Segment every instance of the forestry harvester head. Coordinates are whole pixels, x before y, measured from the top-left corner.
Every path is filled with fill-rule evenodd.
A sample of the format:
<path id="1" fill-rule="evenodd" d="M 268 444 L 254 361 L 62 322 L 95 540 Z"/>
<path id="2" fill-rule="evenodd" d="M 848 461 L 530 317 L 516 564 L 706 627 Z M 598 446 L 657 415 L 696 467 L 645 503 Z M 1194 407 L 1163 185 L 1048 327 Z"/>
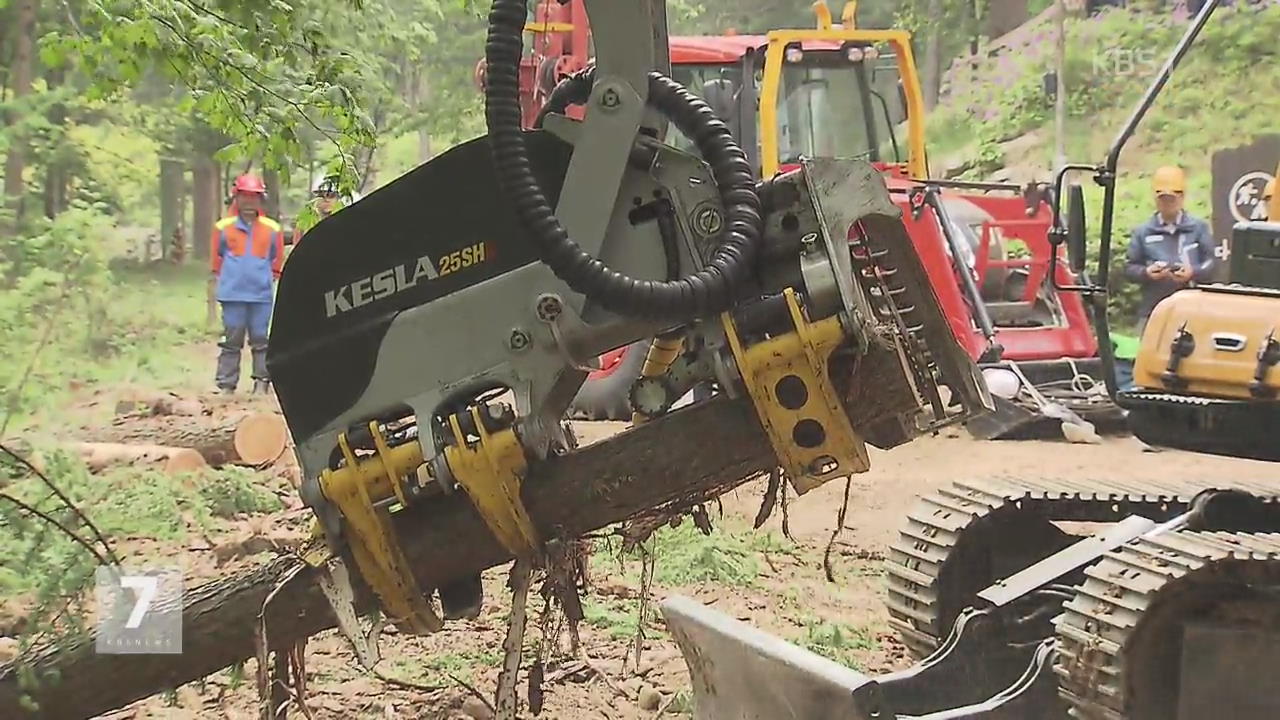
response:
<path id="1" fill-rule="evenodd" d="M 628 3 L 589 0 L 598 56 L 586 77 L 585 120 L 551 114 L 543 131 L 522 131 L 518 73 L 526 14 L 524 0 L 495 0 L 490 16 L 485 79 L 487 136 L 462 144 L 318 224 L 289 259 L 280 284 L 270 341 L 269 368 L 304 471 L 302 496 L 316 514 L 329 548 L 314 558 L 338 577 L 352 560 L 399 626 L 416 633 L 436 630 L 443 621 L 400 548 L 391 517 L 397 510 L 462 492 L 511 556 L 537 558 L 548 532 L 524 507 L 521 484 L 551 455 L 571 452 L 574 444 L 562 417 L 594 358 L 604 352 L 655 335 L 680 338 L 682 350 L 665 375 L 652 378 L 647 392 L 658 423 L 690 384 L 712 380 L 728 395 L 747 397 L 790 480 L 800 492 L 869 467 L 866 444 L 889 448 L 991 408 L 978 372 L 948 327 L 878 170 L 863 161 L 812 160 L 759 185 L 742 149 L 709 106 L 668 77 L 665 7 L 657 0 Z M 439 589 L 444 618 L 467 616 L 479 607 L 475 579 Z M 662 141 L 669 121 L 695 142 L 696 156 Z"/>

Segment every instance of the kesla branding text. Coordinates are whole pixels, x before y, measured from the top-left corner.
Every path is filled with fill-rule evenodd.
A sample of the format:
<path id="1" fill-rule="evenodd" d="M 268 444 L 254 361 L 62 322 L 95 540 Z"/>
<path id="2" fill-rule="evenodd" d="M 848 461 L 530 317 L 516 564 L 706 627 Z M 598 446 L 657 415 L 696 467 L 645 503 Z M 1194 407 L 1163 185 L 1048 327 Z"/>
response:
<path id="1" fill-rule="evenodd" d="M 327 318 L 388 297 L 415 286 L 424 278 L 428 281 L 486 261 L 486 243 L 477 244 L 452 252 L 436 261 L 424 254 L 413 263 L 407 263 L 388 269 L 325 293 L 324 298 Z"/>

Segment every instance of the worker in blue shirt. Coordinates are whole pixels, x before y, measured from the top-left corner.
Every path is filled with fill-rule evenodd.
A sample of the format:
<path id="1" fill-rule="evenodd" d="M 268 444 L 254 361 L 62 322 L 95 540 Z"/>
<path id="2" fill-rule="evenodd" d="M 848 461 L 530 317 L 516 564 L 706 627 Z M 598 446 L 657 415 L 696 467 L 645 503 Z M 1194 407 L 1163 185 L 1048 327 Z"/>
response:
<path id="1" fill-rule="evenodd" d="M 1128 279 L 1141 285 L 1141 297 L 1138 316 L 1140 333 L 1156 304 L 1173 293 L 1194 283 L 1211 280 L 1216 262 L 1215 247 L 1208 223 L 1185 212 L 1185 175 L 1179 167 L 1166 166 L 1157 169 L 1152 179 L 1157 211 L 1133 231 L 1129 243 L 1125 273 Z"/>
<path id="2" fill-rule="evenodd" d="M 261 207 L 267 191 L 260 178 L 247 173 L 235 179 L 233 214 L 216 223 L 211 239 L 211 269 L 217 280 L 216 297 L 221 306 L 224 329 L 214 382 L 222 393 L 233 393 L 239 381 L 241 353 L 247 336 L 253 359 L 251 374 L 255 393 L 267 393 L 270 387 L 266 361 L 266 353 L 273 296 L 273 281 L 279 278 L 284 257 L 282 229 L 278 223 L 264 214 Z"/>

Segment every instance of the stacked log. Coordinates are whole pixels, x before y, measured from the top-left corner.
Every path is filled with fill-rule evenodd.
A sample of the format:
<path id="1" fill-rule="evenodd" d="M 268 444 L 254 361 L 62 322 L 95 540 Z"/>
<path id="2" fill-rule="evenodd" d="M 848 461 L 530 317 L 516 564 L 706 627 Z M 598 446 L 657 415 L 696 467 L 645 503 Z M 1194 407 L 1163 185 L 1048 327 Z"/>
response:
<path id="1" fill-rule="evenodd" d="M 130 445 L 115 443 L 82 442 L 75 445 L 75 449 L 92 472 L 101 472 L 109 468 L 123 466 L 148 467 L 160 470 L 168 474 L 176 474 L 195 471 L 208 467 L 208 463 L 202 455 L 194 450 L 178 447 L 169 447 L 151 444 Z"/>
<path id="2" fill-rule="evenodd" d="M 121 445 L 146 445 L 188 449 L 199 454 L 208 465 L 218 467 L 229 464 L 259 467 L 273 463 L 285 455 L 288 445 L 287 425 L 279 414 L 267 412 L 250 412 L 217 419 L 201 416 L 163 416 L 118 423 L 92 432 L 91 440 L 98 443 L 111 443 Z"/>

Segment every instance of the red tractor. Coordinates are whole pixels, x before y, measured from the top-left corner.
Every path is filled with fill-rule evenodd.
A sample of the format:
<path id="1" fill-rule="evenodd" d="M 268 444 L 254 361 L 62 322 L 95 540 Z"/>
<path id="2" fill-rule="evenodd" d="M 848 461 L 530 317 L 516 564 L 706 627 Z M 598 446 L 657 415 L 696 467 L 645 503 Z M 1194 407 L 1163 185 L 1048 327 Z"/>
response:
<path id="1" fill-rule="evenodd" d="M 845 6 L 841 24 L 834 24 L 824 1 L 815 5 L 816 28 L 774 30 L 762 35 L 670 37 L 671 77 L 706 100 L 730 126 L 764 178 L 796 167 L 801 157 L 865 157 L 882 170 L 956 337 L 982 365 L 999 410 L 969 425 L 970 432 L 985 438 L 1016 436 L 1045 428 L 1044 419 L 1116 420 L 1119 415 L 1101 387 L 1097 342 L 1079 295 L 1057 292 L 1049 276 L 1051 214 L 1045 187 L 928 179 L 923 100 L 908 33 L 901 30 L 865 30 L 854 27 L 854 2 Z M 526 29 L 533 37 L 521 68 L 525 125 L 531 127 L 556 84 L 588 65 L 590 40 L 583 0 L 540 0 Z M 590 374 L 573 405 L 576 416 L 592 419 L 632 419 L 628 392 L 644 366 L 645 343 L 638 343 L 601 356 L 599 369 Z M 1073 283 L 1065 263 L 1056 264 L 1059 284 Z M 692 146 L 674 130 L 668 141 L 678 146 Z M 477 81 L 483 84 L 483 61 L 477 68 Z M 567 114 L 578 118 L 582 109 L 570 107 Z"/>

